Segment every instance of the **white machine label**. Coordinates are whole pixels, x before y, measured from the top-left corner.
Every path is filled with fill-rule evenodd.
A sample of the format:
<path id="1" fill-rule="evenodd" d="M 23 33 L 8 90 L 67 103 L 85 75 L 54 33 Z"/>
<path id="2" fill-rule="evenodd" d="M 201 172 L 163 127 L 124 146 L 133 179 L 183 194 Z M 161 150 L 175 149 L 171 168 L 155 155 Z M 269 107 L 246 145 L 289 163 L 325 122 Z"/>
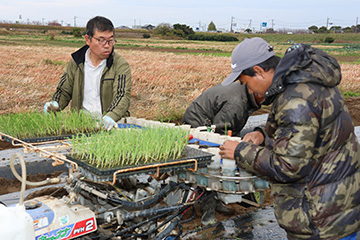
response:
<path id="1" fill-rule="evenodd" d="M 47 217 L 45 217 L 35 220 L 34 221 L 34 229 L 37 230 L 37 229 L 45 227 L 49 225 L 49 222 Z"/>

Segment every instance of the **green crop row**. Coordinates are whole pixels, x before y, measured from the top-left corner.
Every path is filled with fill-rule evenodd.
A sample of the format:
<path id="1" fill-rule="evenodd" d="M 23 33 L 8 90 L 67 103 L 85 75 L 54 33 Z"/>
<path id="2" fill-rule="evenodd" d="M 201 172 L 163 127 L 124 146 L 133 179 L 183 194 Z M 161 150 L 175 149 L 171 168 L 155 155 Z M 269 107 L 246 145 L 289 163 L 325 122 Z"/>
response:
<path id="1" fill-rule="evenodd" d="M 93 132 L 99 130 L 98 123 L 94 120 L 92 116 L 82 111 L 78 112 L 74 111 L 66 112 L 67 111 L 46 114 L 42 112 L 37 112 L 34 111 L 30 112 L 18 113 L 14 114 L 12 113 L 0 115 L 0 131 L 11 136 L 21 139 L 45 137 L 50 136 L 56 136 L 68 134 L 72 134 Z"/>
<path id="2" fill-rule="evenodd" d="M 71 156 L 75 158 L 84 161 L 94 166 L 100 168 L 109 168 L 123 166 L 135 166 L 157 162 L 164 162 L 170 159 L 176 159 L 180 158 L 183 151 L 187 144 L 189 131 L 179 128 L 158 126 L 156 127 L 142 129 L 130 128 L 107 132 L 100 132 L 89 137 L 85 136 L 76 136 L 71 139 L 73 148 Z"/>

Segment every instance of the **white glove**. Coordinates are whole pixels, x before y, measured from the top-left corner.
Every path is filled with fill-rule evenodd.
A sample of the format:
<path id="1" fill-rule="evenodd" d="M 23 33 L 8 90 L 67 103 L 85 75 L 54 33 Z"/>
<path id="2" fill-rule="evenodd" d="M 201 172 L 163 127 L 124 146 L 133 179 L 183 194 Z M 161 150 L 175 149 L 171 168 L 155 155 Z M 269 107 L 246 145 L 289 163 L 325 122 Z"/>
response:
<path id="1" fill-rule="evenodd" d="M 44 106 L 44 111 L 47 115 L 48 113 L 48 109 L 51 105 L 53 108 L 59 108 L 59 106 L 58 102 L 54 101 L 50 101 L 52 102 L 46 102 Z"/>
<path id="2" fill-rule="evenodd" d="M 102 119 L 102 124 L 104 128 L 105 129 L 109 131 L 114 127 L 114 128 L 118 128 L 118 124 L 110 117 L 108 116 L 104 116 Z"/>

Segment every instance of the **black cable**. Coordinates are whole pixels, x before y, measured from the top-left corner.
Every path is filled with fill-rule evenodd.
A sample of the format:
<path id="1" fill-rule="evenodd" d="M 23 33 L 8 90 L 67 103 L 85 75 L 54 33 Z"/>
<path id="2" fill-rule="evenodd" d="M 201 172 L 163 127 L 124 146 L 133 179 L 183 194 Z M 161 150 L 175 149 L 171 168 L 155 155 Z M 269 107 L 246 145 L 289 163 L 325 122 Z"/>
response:
<path id="1" fill-rule="evenodd" d="M 186 189 L 191 188 L 183 183 L 178 184 L 173 182 L 171 182 L 163 188 L 158 194 L 153 197 L 153 198 L 142 201 L 136 202 L 128 201 L 124 201 L 122 200 L 109 197 L 106 199 L 114 203 L 119 204 L 126 208 L 137 209 L 141 209 L 147 206 L 151 205 L 155 203 L 160 199 L 166 194 L 171 191 L 179 187 Z"/>
<path id="2" fill-rule="evenodd" d="M 176 217 L 174 221 L 164 230 L 154 238 L 152 239 L 155 240 L 161 240 L 167 236 L 167 235 L 171 233 L 171 232 L 178 224 L 179 221 L 181 217 L 180 215 L 179 217 L 177 213 L 175 216 Z"/>
<path id="3" fill-rule="evenodd" d="M 161 239 L 163 238 L 171 232 L 174 228 L 178 226 L 182 229 L 182 225 L 179 223 L 182 216 L 181 214 L 188 209 L 188 208 L 193 207 L 193 211 L 192 218 L 187 220 L 183 221 L 183 223 L 190 221 L 194 218 L 195 214 L 195 211 L 194 202 L 194 204 L 193 204 L 189 206 L 185 206 L 181 209 L 175 214 L 171 216 L 167 219 L 161 224 L 151 231 L 145 234 L 141 234 L 141 236 L 148 236 L 148 237 L 160 228 L 169 222 L 176 218 L 166 229 L 159 234 L 153 239 Z M 121 231 L 115 233 L 109 237 L 101 240 L 108 240 L 112 238 L 112 237 L 121 236 L 125 236 L 124 233 L 131 230 L 136 228 L 144 224 L 155 220 L 162 217 L 166 216 L 168 213 L 164 213 L 158 216 L 155 216 L 146 221 L 141 222 L 135 225 Z M 156 199 L 159 199 L 159 196 L 164 194 L 162 191 L 165 189 L 169 189 L 173 190 L 177 187 L 180 187 L 185 189 L 189 191 L 190 187 L 183 183 L 177 184 L 170 182 L 170 184 L 165 187 L 157 196 Z M 122 202 L 126 202 L 126 201 L 119 200 L 117 199 L 113 199 L 111 200 L 115 200 L 116 203 L 121 204 L 120 201 Z M 136 234 L 130 235 L 126 234 L 126 236 L 135 236 L 135 235 L 140 237 L 140 234 Z M 181 202 L 185 202 L 187 197 L 185 199 L 185 196 Z M 146 206 L 142 202 L 141 207 Z M 203 199 L 204 195 L 200 198 Z M 199 200 L 197 198 L 196 202 Z M 128 202 L 129 203 L 134 203 L 132 202 Z M 167 186 L 172 185 L 169 187 Z M 167 190 L 166 193 L 168 192 Z M 145 203 L 148 204 L 150 203 Z"/>
<path id="4" fill-rule="evenodd" d="M 175 218 L 176 218 L 174 222 L 173 222 L 163 231 L 157 236 L 153 239 L 161 239 L 168 235 L 175 227 L 179 225 L 179 222 L 182 216 L 183 216 L 183 212 L 184 212 L 192 206 L 194 211 L 193 212 L 193 216 L 195 215 L 195 211 L 194 204 L 190 206 L 186 206 L 182 209 L 176 214 L 170 217 L 166 220 L 159 226 L 155 229 L 148 234 L 150 234 L 157 230 L 167 223 Z M 199 199 L 196 200 L 196 201 L 197 202 Z M 197 191 L 197 189 L 194 190 Z"/>
<path id="5" fill-rule="evenodd" d="M 180 224 L 186 223 L 192 221 L 195 217 L 195 206 L 193 205 L 191 206 L 193 209 L 191 218 L 184 220 L 179 223 Z"/>
<path id="6" fill-rule="evenodd" d="M 114 233 L 114 234 L 107 238 L 103 239 L 100 240 L 108 240 L 114 237 L 119 236 L 123 236 L 122 234 L 126 233 L 126 232 L 136 228 L 142 225 L 155 220 L 158 218 L 164 217 L 168 214 L 166 213 L 162 214 L 160 216 L 156 216 L 147 220 L 148 221 L 144 221 L 136 224 L 123 230 L 119 232 Z"/>

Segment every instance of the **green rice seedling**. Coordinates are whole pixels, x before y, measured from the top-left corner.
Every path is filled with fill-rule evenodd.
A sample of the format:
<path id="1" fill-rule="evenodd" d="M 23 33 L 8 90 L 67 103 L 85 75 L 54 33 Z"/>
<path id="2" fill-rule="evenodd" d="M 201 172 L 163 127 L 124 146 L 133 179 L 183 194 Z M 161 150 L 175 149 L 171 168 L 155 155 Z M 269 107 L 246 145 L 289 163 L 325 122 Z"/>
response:
<path id="1" fill-rule="evenodd" d="M 70 134 L 82 133 L 95 132 L 100 130 L 99 125 L 93 117 L 87 114 L 82 111 L 78 112 L 76 111 L 51 113 L 47 114 L 40 112 L 33 111 L 14 114 L 13 113 L 0 115 L 0 131 L 7 134 L 20 139 L 34 138 L 65 135 Z"/>
<path id="2" fill-rule="evenodd" d="M 128 166 L 136 166 L 158 162 L 164 162 L 177 159 L 181 157 L 186 146 L 189 133 L 189 131 L 179 128 L 157 126 L 157 127 L 142 129 L 131 128 L 108 132 L 100 132 L 89 136 L 77 136 L 71 140 L 73 148 L 71 155 L 72 157 L 83 161 L 98 168 L 110 168 Z"/>

